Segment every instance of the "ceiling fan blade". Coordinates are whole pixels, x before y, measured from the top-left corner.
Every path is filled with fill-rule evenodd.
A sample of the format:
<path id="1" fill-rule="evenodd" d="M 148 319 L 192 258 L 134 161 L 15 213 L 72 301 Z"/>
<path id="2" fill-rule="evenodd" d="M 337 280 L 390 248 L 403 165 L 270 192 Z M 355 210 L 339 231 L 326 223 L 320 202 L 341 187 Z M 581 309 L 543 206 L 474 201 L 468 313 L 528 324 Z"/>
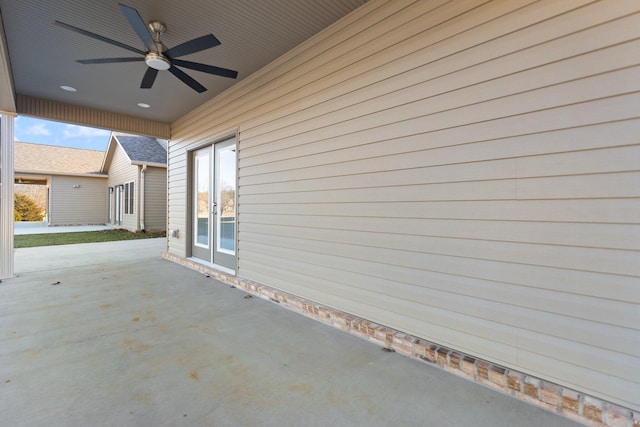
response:
<path id="1" fill-rule="evenodd" d="M 155 51 L 156 49 L 155 43 L 145 23 L 136 9 L 133 8 L 120 3 L 119 2 L 119 6 L 122 12 L 140 39 L 147 48 L 152 51 Z"/>
<path id="2" fill-rule="evenodd" d="M 164 52 L 164 53 L 171 58 L 178 57 L 201 51 L 221 44 L 219 40 L 211 34 L 203 36 L 191 40 L 176 46 Z"/>
<path id="3" fill-rule="evenodd" d="M 184 83 L 199 93 L 205 92 L 207 89 L 199 83 L 194 79 L 176 67 L 176 66 L 172 65 L 169 69 L 170 72 Z"/>
<path id="4" fill-rule="evenodd" d="M 170 61 L 175 65 L 215 75 L 232 78 L 236 78 L 239 72 L 232 70 L 223 68 L 194 62 L 177 59 L 174 59 Z"/>
<path id="5" fill-rule="evenodd" d="M 53 21 L 54 25 L 60 26 L 61 27 L 75 32 L 95 39 L 130 51 L 143 55 L 145 55 L 145 52 L 141 50 L 136 48 L 119 42 L 108 38 L 68 24 L 58 21 Z"/>
<path id="6" fill-rule="evenodd" d="M 95 59 L 77 60 L 76 62 L 83 64 L 104 64 L 113 63 L 136 62 L 140 62 L 144 61 L 144 57 L 124 57 L 120 58 L 103 58 Z"/>
<path id="7" fill-rule="evenodd" d="M 159 71 L 153 68 L 149 67 L 148 66 L 147 70 L 144 75 L 141 83 L 140 88 L 147 89 L 151 88 L 157 76 L 158 72 Z"/>

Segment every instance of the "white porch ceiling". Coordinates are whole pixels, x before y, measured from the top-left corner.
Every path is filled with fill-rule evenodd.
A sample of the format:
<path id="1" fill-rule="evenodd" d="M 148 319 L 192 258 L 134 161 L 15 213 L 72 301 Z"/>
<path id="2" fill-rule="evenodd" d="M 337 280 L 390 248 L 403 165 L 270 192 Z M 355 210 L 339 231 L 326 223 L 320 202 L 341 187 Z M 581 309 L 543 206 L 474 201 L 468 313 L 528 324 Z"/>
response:
<path id="1" fill-rule="evenodd" d="M 75 60 L 84 59 L 137 56 L 128 51 L 54 25 L 53 21 L 58 20 L 143 50 L 144 46 L 120 10 L 117 0 L 88 1 L 84 0 L 0 0 L 0 11 L 5 33 L 10 69 L 0 70 L 12 79 L 15 94 L 166 123 L 170 123 L 264 66 L 366 2 L 362 0 L 121 0 L 124 4 L 137 9 L 144 21 L 161 20 L 169 28 L 162 38 L 163 43 L 169 48 L 205 34 L 213 34 L 221 41 L 221 45 L 180 58 L 239 71 L 237 80 L 182 69 L 208 89 L 200 95 L 166 71 L 160 71 L 152 89 L 141 89 L 140 84 L 146 69 L 144 62 L 87 65 L 79 64 Z M 60 89 L 62 85 L 73 86 L 78 92 L 66 92 Z M 6 86 L 0 86 L 0 97 L 8 98 Z M 152 105 L 147 110 L 137 106 L 138 102 Z"/>

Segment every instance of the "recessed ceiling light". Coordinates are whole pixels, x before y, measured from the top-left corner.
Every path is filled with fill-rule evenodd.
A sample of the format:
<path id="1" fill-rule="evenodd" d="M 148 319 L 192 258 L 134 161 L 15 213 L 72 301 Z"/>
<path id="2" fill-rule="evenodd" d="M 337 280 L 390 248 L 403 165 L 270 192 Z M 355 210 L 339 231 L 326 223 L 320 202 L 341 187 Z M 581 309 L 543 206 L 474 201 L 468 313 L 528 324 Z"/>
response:
<path id="1" fill-rule="evenodd" d="M 66 86 L 64 85 L 59 87 L 62 88 L 60 89 L 70 92 L 75 92 L 78 90 L 75 88 L 70 86 Z"/>
<path id="2" fill-rule="evenodd" d="M 150 105 L 145 103 L 138 103 L 137 105 L 142 108 L 150 108 Z"/>

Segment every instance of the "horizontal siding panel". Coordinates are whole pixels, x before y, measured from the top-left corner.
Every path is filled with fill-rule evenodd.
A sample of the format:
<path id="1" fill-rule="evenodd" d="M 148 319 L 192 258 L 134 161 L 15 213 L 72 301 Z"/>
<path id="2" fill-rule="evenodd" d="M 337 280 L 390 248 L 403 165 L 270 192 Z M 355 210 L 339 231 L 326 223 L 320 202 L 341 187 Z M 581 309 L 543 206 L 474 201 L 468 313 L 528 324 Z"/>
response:
<path id="1" fill-rule="evenodd" d="M 638 171 L 640 163 L 640 145 L 620 147 L 573 152 L 543 155 L 519 158 L 517 168 L 518 178 L 529 177 L 527 178 L 550 176 L 592 174 L 598 174 L 610 172 L 629 172 Z"/>
<path id="2" fill-rule="evenodd" d="M 549 350 L 555 354 L 562 355 L 561 361 L 563 361 L 587 370 L 592 366 L 598 366 L 597 373 L 607 373 L 618 377 L 614 380 L 631 383 L 640 383 L 640 365 L 637 358 L 615 352 L 602 349 L 597 349 L 587 346 L 561 340 L 544 333 L 534 333 L 527 331 L 522 333 L 519 337 L 523 352 L 528 352 L 537 353 L 542 342 Z"/>
<path id="3" fill-rule="evenodd" d="M 312 121 L 306 121 L 297 125 L 290 125 L 284 130 L 268 138 L 262 137 L 260 143 L 265 144 L 276 140 L 274 148 L 278 148 L 292 138 L 303 143 L 309 138 L 327 138 L 417 118 L 426 118 L 434 114 L 444 127 L 451 127 L 459 125 L 460 120 L 480 121 L 583 102 L 607 96 L 632 92 L 634 79 L 640 78 L 640 67 L 637 66 L 558 84 L 550 84 L 538 89 L 530 87 L 532 81 L 537 83 L 541 79 L 533 72 L 542 72 L 536 69 L 530 72 L 531 76 L 508 77 L 434 96 L 427 96 L 418 92 L 419 88 L 411 88 L 411 98 L 423 97 L 413 101 L 406 99 L 394 100 L 398 95 L 389 95 L 391 105 L 398 105 L 381 110 L 377 103 L 369 103 L 370 111 L 359 105 L 352 107 L 353 112 L 342 110 L 334 117 L 330 115 L 317 125 Z M 557 76 L 553 74 L 554 79 L 560 79 L 562 75 Z"/>
<path id="4" fill-rule="evenodd" d="M 349 175 L 303 180 L 293 179 L 296 175 L 296 171 L 291 172 L 292 179 L 282 182 L 248 185 L 243 185 L 241 191 L 242 196 L 266 194 L 318 191 L 331 191 L 341 189 L 367 188 L 424 184 L 441 184 L 455 182 L 496 180 L 516 178 L 516 159 L 509 159 L 438 166 L 430 166 L 411 168 L 390 170 L 389 163 L 393 163 L 393 155 L 383 158 L 378 158 L 363 162 L 345 162 L 343 169 Z M 431 158 L 428 154 L 415 153 L 412 157 Z M 241 182 L 245 183 L 244 177 Z"/>
<path id="5" fill-rule="evenodd" d="M 366 188 L 326 189 L 311 191 L 303 191 L 283 193 L 279 192 L 268 194 L 241 194 L 239 200 L 241 204 L 328 203 L 365 203 L 419 202 L 430 201 L 517 199 L 622 198 L 640 196 L 640 172 L 613 173 L 611 174 L 591 174 L 562 177 L 545 177 L 444 183 L 382 186 Z M 348 187 L 348 180 L 344 180 Z"/>
<path id="6" fill-rule="evenodd" d="M 359 175 L 367 173 L 371 174 L 385 172 L 380 179 L 386 180 L 383 185 L 391 183 L 408 184 L 520 177 L 534 177 L 628 171 L 638 170 L 637 162 L 640 157 L 640 145 L 547 154 L 542 155 L 529 152 L 524 147 L 519 150 L 518 158 L 514 159 L 513 149 L 495 151 L 491 149 L 506 143 L 497 144 L 494 140 L 482 143 L 466 144 L 449 147 L 410 151 L 411 156 L 407 159 L 406 152 L 400 153 L 388 147 L 379 153 L 376 148 L 382 148 L 382 144 L 373 144 L 342 151 L 339 163 L 334 161 L 336 173 L 348 174 L 349 179 L 336 181 L 337 177 L 327 182 L 326 187 L 308 187 L 313 190 L 321 190 L 327 188 L 339 188 L 339 183 L 344 181 L 344 185 L 358 185 Z M 261 166 L 262 171 L 247 167 L 247 173 L 263 174 L 278 171 L 291 170 L 297 174 L 299 169 L 315 167 L 325 169 L 330 166 L 329 153 L 300 158 L 295 162 L 289 160 Z M 288 185 L 304 191 L 309 183 L 288 180 L 274 185 L 262 184 L 263 187 L 286 191 Z M 529 138 L 515 138 L 508 140 L 511 146 L 519 146 Z M 366 182 L 375 179 L 377 175 L 365 177 Z M 243 182 L 252 181 L 251 177 L 243 176 Z M 243 191 L 256 191 L 250 186 Z M 371 186 L 380 185 L 374 182 Z"/>
<path id="7" fill-rule="evenodd" d="M 640 300 L 640 290 L 638 289 L 636 277 L 613 275 L 591 272 L 487 260 L 480 261 L 476 259 L 437 254 L 417 254 L 409 252 L 385 250 L 363 247 L 356 248 L 352 245 L 326 244 L 319 242 L 310 242 L 306 245 L 289 238 L 284 245 L 281 241 L 278 246 L 297 250 L 355 259 L 384 261 L 384 265 L 390 265 L 484 280 L 589 296 L 606 300 L 621 300 L 637 304 Z M 239 236 L 239 251 L 243 248 L 243 242 L 248 242 L 276 246 L 273 237 L 256 235 L 251 239 L 240 229 Z M 627 320 L 634 321 L 633 311 Z"/>
<path id="8" fill-rule="evenodd" d="M 513 179 L 508 180 L 474 181 L 455 183 L 444 183 L 417 185 L 408 185 L 387 187 L 327 190 L 323 191 L 280 193 L 262 195 L 248 195 L 240 194 L 238 203 L 245 204 L 265 204 L 303 203 L 307 204 L 316 203 L 334 203 L 347 202 L 352 203 L 375 202 L 384 203 L 441 200 L 480 200 L 513 199 L 518 195 L 516 186 L 517 181 Z"/>
<path id="9" fill-rule="evenodd" d="M 397 105 L 446 93 L 473 85 L 492 85 L 497 94 L 492 95 L 517 93 L 516 88 L 497 86 L 495 78 L 511 79 L 523 89 L 539 87 L 531 77 L 547 79 L 549 84 L 580 78 L 638 64 L 638 58 L 631 53 L 638 49 L 638 40 L 604 49 L 604 41 L 614 43 L 624 39 L 599 38 L 600 28 L 589 30 L 599 34 L 593 37 L 589 34 L 571 35 L 540 44 L 509 54 L 507 63 L 502 57 L 488 59 L 471 57 L 476 62 L 470 62 L 469 52 L 465 51 L 419 67 L 410 75 L 406 73 L 393 76 L 393 71 L 398 70 L 393 63 L 377 68 L 372 68 L 357 80 L 334 83 L 335 98 L 320 103 L 316 96 L 296 100 L 295 107 L 291 105 L 287 109 L 288 115 L 277 109 L 263 115 L 260 120 L 280 114 L 271 121 L 254 129 L 243 129 L 243 138 L 250 140 L 249 147 L 253 146 L 267 134 L 272 141 L 276 135 L 289 136 L 292 124 L 304 123 L 308 126 L 304 131 L 309 132 L 313 122 L 313 128 L 321 127 L 322 123 L 330 124 L 361 116 L 376 105 L 367 102 L 383 95 L 392 95 Z M 581 41 L 580 47 L 582 55 L 564 59 L 566 51 L 576 47 L 576 40 L 579 36 Z M 417 51 L 415 61 L 424 61 L 425 52 Z M 368 74 L 379 75 L 373 82 L 363 82 Z M 512 37 L 512 43 L 522 43 L 528 39 Z M 609 33 L 620 35 L 616 30 Z M 429 76 L 425 82 L 425 73 Z M 380 75 L 387 70 L 387 75 Z M 256 136 L 262 137 L 254 141 Z"/>
<path id="10" fill-rule="evenodd" d="M 251 186 L 262 178 L 262 185 L 278 183 L 266 188 L 287 189 L 286 184 L 305 191 L 303 180 L 329 179 L 325 188 L 335 188 L 337 178 L 344 185 L 350 185 L 352 180 L 357 187 L 359 175 L 373 174 L 363 178 L 367 181 L 376 178 L 375 174 L 385 172 L 378 179 L 385 181 L 384 185 L 397 182 L 399 184 L 460 181 L 480 179 L 513 178 L 516 174 L 516 162 L 512 159 L 497 161 L 487 160 L 488 165 L 469 157 L 469 153 L 462 158 L 454 152 L 464 151 L 464 147 L 454 147 L 450 149 L 427 150 L 412 152 L 408 157 L 407 153 L 377 154 L 375 147 L 363 146 L 359 151 L 368 152 L 367 157 L 354 158 L 348 153 L 337 162 L 322 164 L 315 156 L 298 159 L 298 166 L 288 162 L 276 162 L 270 165 L 261 165 L 244 170 L 240 179 L 247 192 L 254 190 Z M 323 188 L 310 187 L 311 190 L 322 190 Z M 408 175 L 413 177 L 413 181 L 409 181 Z"/>
<path id="11" fill-rule="evenodd" d="M 336 153 L 340 155 L 340 163 L 357 160 L 367 160 L 379 157 L 391 158 L 409 153 L 420 156 L 425 163 L 420 164 L 421 167 L 504 159 L 542 155 L 550 156 L 556 153 L 578 152 L 582 150 L 600 149 L 603 154 L 613 156 L 625 150 L 604 149 L 607 147 L 619 147 L 638 143 L 625 131 L 635 126 L 631 120 L 622 122 L 607 123 L 581 128 L 567 129 L 544 134 L 545 140 L 535 144 L 529 142 L 541 138 L 540 134 L 529 134 L 495 138 L 496 135 L 489 135 L 489 139 L 468 140 L 468 135 L 464 140 L 450 132 L 439 132 L 402 139 L 390 144 L 383 142 L 360 144 L 339 149 L 332 149 L 332 145 L 337 143 L 309 145 L 273 152 L 269 162 L 251 166 L 244 158 L 239 161 L 245 175 L 329 165 L 335 162 Z M 632 147 L 626 150 L 638 150 Z"/>
<path id="12" fill-rule="evenodd" d="M 380 203 L 332 203 L 316 204 L 311 207 L 307 204 L 298 204 L 242 205 L 242 212 L 257 214 L 284 215 L 317 215 L 347 217 L 381 217 L 391 218 L 450 219 L 485 220 L 530 221 L 574 222 L 587 223 L 619 223 L 640 224 L 640 199 L 581 199 L 569 200 L 557 199 L 555 200 L 522 200 L 468 201 L 426 202 L 408 202 L 394 203 L 392 210 Z"/>
<path id="13" fill-rule="evenodd" d="M 532 134 L 474 142 L 461 140 L 449 132 L 443 132 L 442 136 L 432 134 L 402 139 L 390 144 L 386 141 L 334 150 L 321 144 L 302 146 L 305 150 L 314 146 L 315 153 L 301 153 L 300 157 L 280 161 L 273 157 L 270 165 L 257 172 L 264 173 L 278 171 L 307 169 L 316 166 L 329 166 L 336 163 L 355 162 L 348 165 L 350 170 L 353 166 L 361 168 L 363 172 L 378 172 L 383 170 L 389 174 L 391 170 L 406 171 L 411 175 L 420 172 L 434 174 L 443 173 L 443 182 L 447 171 L 458 180 L 506 177 L 502 175 L 474 175 L 475 168 L 495 169 L 513 162 L 513 158 L 517 158 L 520 176 L 531 176 L 536 172 L 540 174 L 550 174 L 543 166 L 556 169 L 554 174 L 561 175 L 558 167 L 573 167 L 575 172 L 587 172 L 587 167 L 596 172 L 612 171 L 618 161 L 625 162 L 620 165 L 625 171 L 637 155 L 637 141 L 632 135 L 638 124 L 633 121 L 621 121 L 544 133 L 545 140 L 540 142 L 541 134 Z M 253 168 L 247 167 L 241 158 L 240 163 L 243 173 L 243 190 L 254 181 L 249 175 Z M 607 158 L 607 162 L 597 162 L 597 158 Z M 400 159 L 394 169 L 393 163 L 396 157 Z M 285 156 L 288 152 L 280 151 L 279 156 Z M 459 165 L 449 171 L 443 166 L 452 167 Z M 423 163 L 415 162 L 417 156 Z M 465 173 L 465 167 L 471 171 Z M 399 182 L 418 183 L 409 181 Z"/>
<path id="14" fill-rule="evenodd" d="M 300 134 L 289 138 L 283 138 L 269 144 L 272 150 L 284 149 L 293 144 L 297 145 L 315 143 L 349 134 L 365 133 L 375 131 L 384 136 L 388 134 L 382 131 L 393 129 L 394 133 L 389 138 L 455 127 L 521 115 L 589 102 L 610 96 L 624 95 L 632 92 L 632 82 L 640 77 L 640 67 L 634 67 L 617 73 L 580 80 L 476 104 L 453 106 L 449 109 L 441 109 L 442 101 L 429 99 L 421 103 L 412 104 L 383 111 L 360 118 L 328 126 L 309 133 Z M 453 98 L 458 104 L 465 97 L 464 93 Z M 633 111 L 629 112 L 637 116 L 637 111 Z"/>
<path id="15" fill-rule="evenodd" d="M 187 181 L 185 180 L 173 180 L 173 179 L 169 181 L 169 186 L 168 188 L 175 191 L 186 191 L 187 185 Z"/>
<path id="16" fill-rule="evenodd" d="M 265 230 L 270 225 L 319 229 L 339 233 L 343 231 L 373 232 L 377 233 L 392 232 L 399 235 L 410 235 L 459 238 L 485 240 L 588 247 L 595 247 L 610 249 L 640 250 L 640 226 L 627 224 L 593 224 L 522 221 L 511 221 L 428 219 L 408 219 L 394 220 L 378 217 L 366 218 L 356 217 L 271 215 L 242 213 L 242 225 L 254 224 L 263 226 Z"/>
<path id="17" fill-rule="evenodd" d="M 517 199 L 558 199 L 581 198 L 609 198 L 640 197 L 640 172 L 623 172 L 612 174 L 581 175 L 565 177 L 553 177 L 517 179 Z"/>
<path id="18" fill-rule="evenodd" d="M 461 126 L 459 129 L 448 129 L 441 133 L 455 138 L 457 134 L 462 136 L 472 134 L 475 141 L 489 139 L 506 135 L 513 135 L 549 131 L 558 126 L 575 127 L 582 126 L 590 122 L 602 123 L 613 120 L 617 117 L 623 119 L 634 119 L 638 117 L 635 107 L 640 101 L 640 94 L 633 94 L 600 100 L 521 115 Z M 403 136 L 407 136 L 424 140 L 432 137 L 431 132 L 436 131 L 440 128 L 431 129 L 419 120 L 411 120 L 406 122 L 351 134 L 349 139 L 357 139 L 360 145 L 383 141 L 392 142 Z M 307 168 L 296 171 L 300 179 L 307 179 L 325 176 L 335 176 L 344 172 L 344 165 L 339 163 L 331 167 L 326 167 L 327 171 L 316 168 Z M 287 171 L 279 171 L 264 176 L 263 180 L 270 182 L 276 182 L 287 179 Z M 240 176 L 249 184 L 260 182 L 260 178 L 250 178 L 251 172 L 240 169 Z M 539 138 L 547 135 L 538 135 Z M 637 126 L 637 121 L 633 123 Z"/>
<path id="19" fill-rule="evenodd" d="M 170 205 L 168 211 L 169 215 L 175 222 L 178 218 L 182 219 L 181 223 L 185 222 L 184 221 L 185 214 L 185 207 L 180 205 Z"/>
<path id="20" fill-rule="evenodd" d="M 398 258 L 407 259 L 414 258 L 416 263 L 407 267 L 418 268 L 421 264 L 421 255 L 435 254 L 494 261 L 500 261 L 531 265 L 572 269 L 604 273 L 619 274 L 640 277 L 640 253 L 632 251 L 607 250 L 596 248 L 583 248 L 564 246 L 551 246 L 465 239 L 457 239 L 375 233 L 365 233 L 349 231 L 343 231 L 339 233 L 328 233 L 324 230 L 271 226 L 267 229 L 245 224 L 242 230 L 244 238 L 250 241 L 263 240 L 274 240 L 283 245 L 293 245 L 302 249 L 307 242 L 311 247 L 326 248 L 341 246 L 346 257 L 366 256 L 371 260 L 394 264 L 400 260 L 392 261 L 384 258 L 384 252 L 388 255 L 397 254 Z M 274 234 L 259 234 L 269 232 Z"/>
<path id="21" fill-rule="evenodd" d="M 409 269 L 373 261 L 356 259 L 273 246 L 262 243 L 244 243 L 242 247 L 243 253 L 253 254 L 313 265 L 328 269 L 322 277 L 330 281 L 390 296 L 399 295 L 411 301 L 421 301 L 427 305 L 439 306 L 451 311 L 469 314 L 489 320 L 500 318 L 504 323 L 523 329 L 545 333 L 571 341 L 635 356 L 640 356 L 640 348 L 633 348 L 627 344 L 637 338 L 638 325 L 631 322 L 634 305 L 622 299 L 607 312 L 601 309 L 601 301 L 596 298 L 562 292 L 531 288 L 510 284 L 464 277 L 453 274 L 436 273 L 418 269 Z M 623 326 L 613 333 L 609 325 Z M 277 261 L 278 265 L 284 268 L 288 266 L 287 262 Z M 474 310 L 478 301 L 483 303 L 481 310 Z M 593 317 L 594 310 L 598 312 L 599 317 Z M 584 320 L 590 325 L 586 330 Z"/>

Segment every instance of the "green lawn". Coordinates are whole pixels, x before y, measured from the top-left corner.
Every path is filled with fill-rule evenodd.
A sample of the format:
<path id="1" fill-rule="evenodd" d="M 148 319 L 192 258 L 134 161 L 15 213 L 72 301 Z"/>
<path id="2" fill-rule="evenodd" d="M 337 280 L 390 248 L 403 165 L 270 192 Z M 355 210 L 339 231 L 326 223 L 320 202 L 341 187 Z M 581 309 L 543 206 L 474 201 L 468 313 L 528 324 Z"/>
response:
<path id="1" fill-rule="evenodd" d="M 165 232 L 153 233 L 133 233 L 126 230 L 118 229 L 112 230 L 64 233 L 35 234 L 31 235 L 18 235 L 14 236 L 14 248 L 24 248 L 42 246 L 65 245 L 65 244 L 88 243 L 140 239 L 164 237 Z"/>

